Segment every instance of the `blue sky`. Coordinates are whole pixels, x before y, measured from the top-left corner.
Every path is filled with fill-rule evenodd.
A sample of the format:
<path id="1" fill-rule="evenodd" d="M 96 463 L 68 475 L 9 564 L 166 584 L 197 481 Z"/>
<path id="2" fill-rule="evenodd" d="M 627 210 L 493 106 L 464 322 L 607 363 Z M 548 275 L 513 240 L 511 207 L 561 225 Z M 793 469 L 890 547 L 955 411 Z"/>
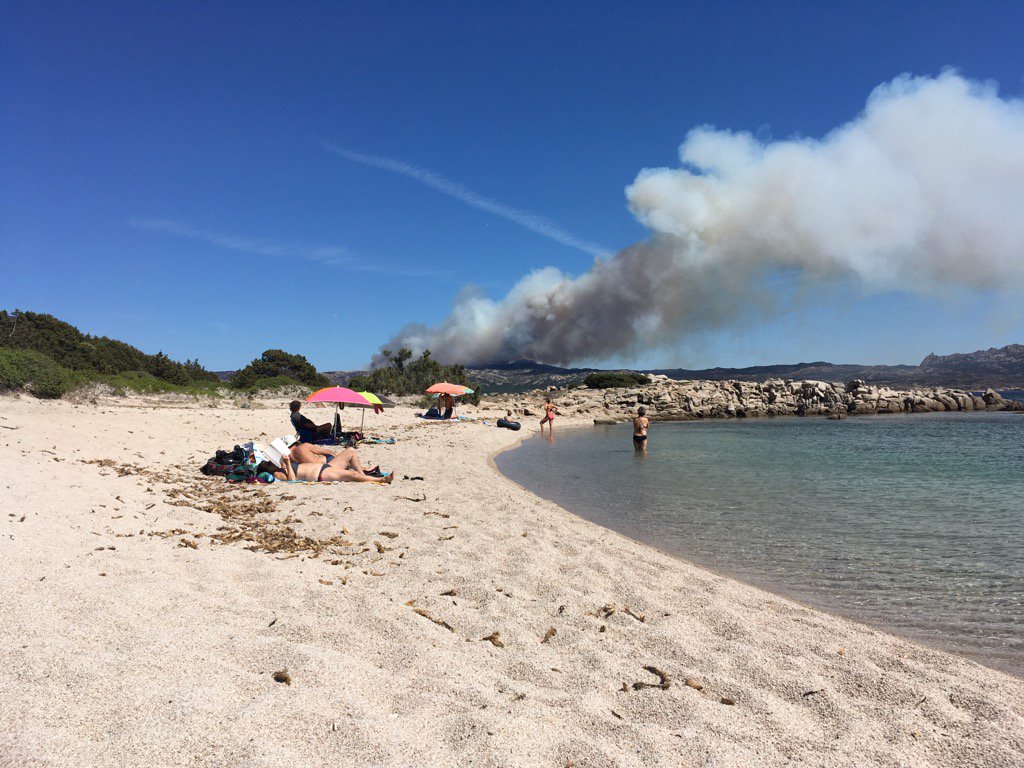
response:
<path id="1" fill-rule="evenodd" d="M 407 322 L 439 323 L 467 284 L 499 299 L 528 271 L 551 265 L 575 276 L 591 267 L 594 249 L 620 250 L 649 235 L 627 209 L 624 190 L 643 168 L 679 165 L 678 148 L 691 128 L 706 124 L 772 138 L 821 136 L 859 113 L 872 89 L 904 72 L 933 76 L 949 65 L 971 79 L 996 81 L 1003 98 L 1024 93 L 1024 5 L 1017 3 L 419 3 L 78 3 L 10 2 L 0 8 L 0 258 L 0 308 L 49 312 L 90 333 L 107 335 L 180 359 L 197 356 L 210 369 L 235 369 L 272 346 L 307 355 L 321 370 L 358 368 Z M 914 363 L 924 356 L 1024 341 L 1024 320 L 1006 301 L 970 294 L 925 299 L 900 293 L 871 294 L 838 288 L 762 324 L 705 332 L 631 358 L 578 361 L 651 367 L 733 366 L 821 359 L 837 362 Z"/>

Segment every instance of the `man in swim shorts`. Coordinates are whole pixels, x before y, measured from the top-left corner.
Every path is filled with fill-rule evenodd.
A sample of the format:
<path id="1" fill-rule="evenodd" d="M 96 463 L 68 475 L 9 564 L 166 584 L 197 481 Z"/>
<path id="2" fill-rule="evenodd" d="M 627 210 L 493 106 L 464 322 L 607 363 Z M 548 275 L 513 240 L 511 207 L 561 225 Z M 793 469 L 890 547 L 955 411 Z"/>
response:
<path id="1" fill-rule="evenodd" d="M 633 426 L 633 435 L 632 439 L 635 452 L 638 455 L 647 455 L 647 442 L 649 425 L 649 421 L 646 417 L 646 409 L 641 406 L 638 410 L 638 415 L 632 420 Z"/>

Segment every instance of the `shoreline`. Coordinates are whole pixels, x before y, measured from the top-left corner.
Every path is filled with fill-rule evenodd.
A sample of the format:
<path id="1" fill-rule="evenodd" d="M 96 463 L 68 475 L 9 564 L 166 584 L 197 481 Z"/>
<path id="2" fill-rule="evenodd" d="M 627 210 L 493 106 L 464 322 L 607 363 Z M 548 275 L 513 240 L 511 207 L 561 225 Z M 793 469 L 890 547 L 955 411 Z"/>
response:
<path id="1" fill-rule="evenodd" d="M 666 549 L 651 541 L 647 541 L 588 517 L 585 510 L 576 511 L 523 485 L 501 471 L 495 462 L 495 470 L 528 493 L 538 497 L 593 525 L 621 536 L 637 545 L 650 548 L 666 556 L 719 577 L 728 579 L 818 612 L 860 625 L 867 629 L 886 633 L 936 652 L 947 653 L 985 668 L 1024 682 L 1024 674 L 992 664 L 983 652 L 972 653 L 953 645 L 944 646 L 930 642 L 924 632 L 914 634 L 911 629 L 879 623 L 845 613 L 835 605 L 829 605 L 828 601 L 814 602 L 814 595 L 829 595 L 829 591 L 815 592 L 811 590 L 801 591 L 795 588 L 791 591 L 778 583 L 759 580 L 759 574 L 753 571 L 734 571 Z M 966 419 L 979 418 L 996 413 L 1005 413 L 1008 417 L 1024 415 L 1021 411 L 963 411 L 939 413 L 858 414 L 855 418 L 861 420 L 919 417 L 941 419 L 947 416 Z M 663 425 L 706 423 L 730 423 L 736 420 L 728 418 L 684 419 L 658 421 Z M 600 427 L 611 428 L 618 426 L 625 428 L 627 422 L 612 424 L 591 424 L 579 419 L 565 428 L 579 434 L 588 428 Z M 767 416 L 751 419 L 752 424 L 771 420 L 813 418 L 787 414 L 776 416 Z M 522 448 L 525 438 L 514 445 L 500 451 L 496 456 Z"/>
<path id="2" fill-rule="evenodd" d="M 936 652 L 948 653 L 985 668 L 1024 682 L 1024 675 L 986 664 L 982 653 L 972 654 L 954 647 L 945 647 L 931 643 L 923 637 L 911 635 L 897 627 L 888 627 L 882 624 L 874 624 L 855 615 L 846 614 L 834 606 L 814 603 L 806 594 L 828 594 L 804 590 L 791 591 L 777 584 L 758 583 L 756 572 L 731 571 L 663 548 L 591 519 L 583 511 L 576 512 L 538 493 L 501 471 L 496 462 L 498 456 L 521 449 L 524 438 L 495 454 L 490 460 L 501 475 L 522 488 L 524 492 L 557 506 L 572 515 L 624 538 L 640 547 L 646 547 L 666 556 L 714 575 L 795 603 L 809 610 L 814 610 L 859 625 L 865 629 L 886 633 Z M 882 419 L 901 416 L 909 417 L 913 414 L 869 414 L 857 418 L 877 418 Z M 565 426 L 569 431 L 582 432 L 591 425 L 581 422 Z M 661 421 L 660 424 L 694 424 L 693 420 Z M 957 415 L 972 417 L 962 411 Z M 790 417 L 764 417 L 769 419 Z M 719 419 L 705 421 L 729 421 Z M 976 412 L 981 416 L 987 412 Z M 935 418 L 943 418 L 936 413 Z"/>
<path id="3" fill-rule="evenodd" d="M 594 524 L 529 492 L 497 471 L 493 458 L 536 434 L 526 428 L 513 436 L 478 424 L 414 424 L 407 408 L 368 421 L 367 430 L 397 436 L 395 446 L 365 446 L 367 459 L 398 470 L 393 487 L 339 485 L 244 488 L 194 478 L 196 460 L 238 436 L 283 429 L 283 402 L 247 410 L 225 405 L 166 410 L 153 403 L 47 404 L 3 397 L 0 456 L 25 468 L 6 488 L 25 521 L 4 510 L 0 555 L 13 568 L 0 596 L 0 639 L 11 652 L 12 681 L 0 748 L 17 765 L 83 764 L 366 765 L 504 765 L 799 764 L 1001 765 L 1024 757 L 1024 685 L 1014 677 L 735 581 Z M 286 528 L 318 543 L 342 533 L 354 546 L 339 546 L 338 566 L 306 549 L 289 556 Z M 215 537 L 241 519 L 276 533 L 253 550 Z M 267 512 L 238 511 L 257 500 L 275 505 Z M 275 683 L 269 673 L 287 667 L 292 683 Z M 46 448 L 32 452 L 18 441 L 29 437 Z M 645 666 L 667 674 L 666 687 Z"/>

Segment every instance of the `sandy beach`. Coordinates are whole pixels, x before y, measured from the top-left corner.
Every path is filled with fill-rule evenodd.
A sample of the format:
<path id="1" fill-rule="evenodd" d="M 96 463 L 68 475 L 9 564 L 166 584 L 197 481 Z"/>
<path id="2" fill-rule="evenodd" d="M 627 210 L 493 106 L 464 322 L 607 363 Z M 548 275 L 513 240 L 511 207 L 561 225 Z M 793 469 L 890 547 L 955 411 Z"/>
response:
<path id="1" fill-rule="evenodd" d="M 416 419 L 410 407 L 367 416 L 367 432 L 396 439 L 394 444 L 360 446 L 363 462 L 396 470 L 394 485 L 314 484 L 233 485 L 197 473 L 212 451 L 253 439 L 265 442 L 289 430 L 285 398 L 238 405 L 224 400 L 109 398 L 72 402 L 0 397 L 0 457 L 8 470 L 0 485 L 0 645 L 5 673 L 0 688 L 0 766 L 922 766 L 1012 766 L 1024 764 L 1024 681 L 949 654 L 934 651 L 702 570 L 576 517 L 501 477 L 489 459 L 537 429 L 534 418 L 517 434 L 492 426 L 501 411 L 465 411 L 474 421 L 431 423 Z"/>

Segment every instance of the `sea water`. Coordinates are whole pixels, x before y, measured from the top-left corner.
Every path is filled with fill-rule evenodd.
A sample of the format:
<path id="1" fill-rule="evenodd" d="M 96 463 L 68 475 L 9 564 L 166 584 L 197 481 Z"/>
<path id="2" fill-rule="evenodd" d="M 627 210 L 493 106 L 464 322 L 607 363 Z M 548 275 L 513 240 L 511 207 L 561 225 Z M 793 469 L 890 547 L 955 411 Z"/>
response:
<path id="1" fill-rule="evenodd" d="M 553 441 L 535 436 L 496 459 L 502 472 L 523 486 L 592 521 L 716 571 L 930 645 L 955 652 L 1024 677 L 1024 415 L 1000 412 L 862 416 L 836 421 L 818 417 L 723 420 L 652 424 L 648 457 L 634 456 L 629 425 L 587 427 L 557 432 Z"/>

